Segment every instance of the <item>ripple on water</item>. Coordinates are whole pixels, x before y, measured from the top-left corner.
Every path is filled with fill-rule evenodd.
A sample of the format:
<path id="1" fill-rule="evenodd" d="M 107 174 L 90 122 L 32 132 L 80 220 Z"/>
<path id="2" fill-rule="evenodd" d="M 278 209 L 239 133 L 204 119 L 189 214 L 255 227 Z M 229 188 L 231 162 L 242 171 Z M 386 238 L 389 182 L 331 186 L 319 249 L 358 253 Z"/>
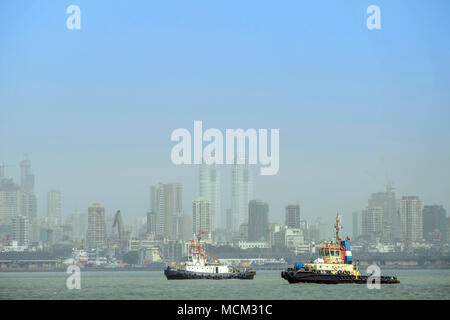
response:
<path id="1" fill-rule="evenodd" d="M 279 271 L 258 271 L 254 280 L 224 280 L 220 281 L 208 280 L 193 280 L 171 281 L 166 280 L 162 272 L 148 272 L 144 271 L 136 272 L 81 272 L 81 290 L 68 290 L 65 285 L 68 275 L 63 272 L 47 273 L 0 273 L 0 299 L 169 299 L 173 300 L 208 299 L 222 300 L 231 299 L 340 299 L 450 299 L 450 270 L 397 270 L 389 273 L 398 276 L 401 281 L 399 285 L 382 285 L 381 290 L 370 290 L 364 285 L 349 284 L 331 285 L 309 284 L 288 284 L 285 280 L 281 279 Z"/>

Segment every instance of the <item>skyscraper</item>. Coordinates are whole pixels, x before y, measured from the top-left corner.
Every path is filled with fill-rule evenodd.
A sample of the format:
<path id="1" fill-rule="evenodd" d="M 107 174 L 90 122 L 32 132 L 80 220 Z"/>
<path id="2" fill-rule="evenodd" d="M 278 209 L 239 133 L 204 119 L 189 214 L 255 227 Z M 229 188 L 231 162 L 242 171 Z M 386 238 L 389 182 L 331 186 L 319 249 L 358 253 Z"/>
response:
<path id="1" fill-rule="evenodd" d="M 239 231 L 240 225 L 244 223 L 248 223 L 248 207 L 249 201 L 253 199 L 253 179 L 251 166 L 247 164 L 234 164 L 232 167 L 232 214 L 233 232 Z"/>
<path id="2" fill-rule="evenodd" d="M 105 213 L 105 209 L 98 203 L 93 203 L 88 209 L 88 224 L 87 239 L 89 248 L 106 248 L 106 236 Z"/>
<path id="3" fill-rule="evenodd" d="M 425 205 L 423 209 L 423 235 L 425 239 L 429 240 L 436 239 L 437 233 L 438 232 L 443 241 L 447 240 L 446 223 L 446 211 L 442 205 Z"/>
<path id="4" fill-rule="evenodd" d="M 48 222 L 50 226 L 57 226 L 61 225 L 62 219 L 62 196 L 60 191 L 56 190 L 52 190 L 47 192 L 47 222 Z"/>
<path id="5" fill-rule="evenodd" d="M 28 237 L 29 233 L 29 224 L 28 219 L 24 216 L 20 215 L 16 215 L 16 216 L 12 218 L 12 240 L 18 242 L 16 243 L 20 246 L 28 246 L 29 241 Z"/>
<path id="6" fill-rule="evenodd" d="M 147 212 L 147 236 L 149 236 L 153 239 L 156 235 L 157 225 L 157 214 L 155 211 L 151 210 Z"/>
<path id="7" fill-rule="evenodd" d="M 26 217 L 30 222 L 34 222 L 37 218 L 37 198 L 34 192 L 35 177 L 31 172 L 31 164 L 30 160 L 26 159 L 20 162 L 21 174 L 20 197 L 20 214 Z"/>
<path id="8" fill-rule="evenodd" d="M 385 239 L 392 238 L 392 232 L 395 239 L 396 238 L 400 238 L 400 232 L 399 221 L 397 213 L 397 201 L 395 197 L 395 193 L 393 187 L 390 185 L 386 185 L 386 192 L 381 192 L 373 193 L 368 201 L 368 207 L 377 207 L 381 208 L 382 212 L 382 232 L 381 236 Z"/>
<path id="9" fill-rule="evenodd" d="M 423 236 L 423 231 L 422 210 L 420 198 L 416 196 L 403 196 L 400 202 L 400 224 L 401 230 L 402 240 L 407 242 L 418 241 L 422 240 Z"/>
<path id="10" fill-rule="evenodd" d="M 68 217 L 71 221 L 72 227 L 72 237 L 75 239 L 86 239 L 86 237 L 88 226 L 88 214 L 81 212 L 74 212 Z"/>
<path id="11" fill-rule="evenodd" d="M 210 200 L 203 198 L 198 198 L 193 201 L 193 229 L 194 235 L 200 231 L 205 231 L 207 239 L 213 239 L 211 234 L 212 230 L 211 208 L 211 204 Z"/>
<path id="12" fill-rule="evenodd" d="M 212 231 L 220 227 L 221 211 L 221 204 L 220 181 L 220 170 L 214 163 L 213 165 L 201 164 L 199 167 L 199 197 L 207 199 L 211 202 L 211 217 Z"/>
<path id="13" fill-rule="evenodd" d="M 12 219 L 20 213 L 20 187 L 13 183 L 13 179 L 2 178 L 0 181 L 0 225 L 11 225 Z"/>
<path id="14" fill-rule="evenodd" d="M 248 241 L 268 241 L 269 231 L 269 225 L 268 218 L 269 208 L 267 202 L 262 201 L 258 200 L 250 200 L 248 207 Z"/>
<path id="15" fill-rule="evenodd" d="M 163 184 L 161 183 L 157 186 L 152 186 L 150 190 L 150 204 L 151 210 L 154 210 L 157 214 L 157 224 L 156 235 L 162 237 L 169 239 L 176 239 L 177 237 L 175 225 L 176 221 L 175 217 L 179 217 L 183 215 L 182 202 L 182 192 L 183 188 L 181 183 L 171 183 Z"/>
<path id="16" fill-rule="evenodd" d="M 373 206 L 363 210 L 362 217 L 362 235 L 366 237 L 366 239 L 373 241 L 380 240 L 382 236 L 383 226 L 383 207 L 377 207 Z"/>
<path id="17" fill-rule="evenodd" d="M 285 218 L 285 224 L 288 228 L 292 228 L 296 229 L 300 228 L 300 206 L 301 205 L 298 204 L 294 205 L 290 205 L 286 206 L 285 211 L 286 211 Z"/>

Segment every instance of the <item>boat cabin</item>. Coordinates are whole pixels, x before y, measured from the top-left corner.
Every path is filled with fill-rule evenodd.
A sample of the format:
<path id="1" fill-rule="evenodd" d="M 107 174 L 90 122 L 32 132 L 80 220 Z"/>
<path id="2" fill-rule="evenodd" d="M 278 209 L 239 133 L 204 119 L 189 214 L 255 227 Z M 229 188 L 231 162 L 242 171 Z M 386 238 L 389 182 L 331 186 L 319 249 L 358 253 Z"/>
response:
<path id="1" fill-rule="evenodd" d="M 340 247 L 332 246 L 323 246 L 319 251 L 319 257 L 324 260 L 325 263 L 344 263 L 344 261 L 345 257 L 344 252 Z"/>

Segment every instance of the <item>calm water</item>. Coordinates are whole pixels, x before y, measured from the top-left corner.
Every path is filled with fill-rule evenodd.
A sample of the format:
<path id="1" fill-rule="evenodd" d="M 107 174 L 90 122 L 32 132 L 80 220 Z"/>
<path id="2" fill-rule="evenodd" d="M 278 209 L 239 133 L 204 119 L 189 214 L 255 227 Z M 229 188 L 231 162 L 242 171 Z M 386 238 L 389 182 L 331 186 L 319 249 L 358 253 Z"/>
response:
<path id="1" fill-rule="evenodd" d="M 171 281 L 166 280 L 162 272 L 148 271 L 132 272 L 81 272 L 81 290 L 67 290 L 66 285 L 66 280 L 69 275 L 62 272 L 54 272 L 30 273 L 26 272 L 10 273 L 0 273 L 0 299 L 172 299 L 270 299 L 450 299 L 450 270 L 385 270 L 383 274 L 397 276 L 402 283 L 395 285 L 382 285 L 380 290 L 368 290 L 366 285 L 348 284 L 331 285 L 309 284 L 296 284 L 290 285 L 280 277 L 280 271 L 258 271 L 255 279 L 251 281 L 235 280 L 216 281 L 212 280 L 193 280 Z"/>

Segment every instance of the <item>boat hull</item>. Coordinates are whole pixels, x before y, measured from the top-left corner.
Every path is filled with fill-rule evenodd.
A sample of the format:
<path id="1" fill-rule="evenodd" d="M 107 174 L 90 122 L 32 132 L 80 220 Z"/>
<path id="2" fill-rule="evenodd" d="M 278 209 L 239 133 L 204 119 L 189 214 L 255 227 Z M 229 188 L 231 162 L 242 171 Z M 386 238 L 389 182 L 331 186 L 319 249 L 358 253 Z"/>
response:
<path id="1" fill-rule="evenodd" d="M 291 268 L 286 270 L 281 272 L 281 277 L 286 280 L 290 283 L 309 283 L 332 284 L 347 283 L 366 284 L 369 276 L 357 276 L 341 274 L 323 273 L 311 271 L 295 270 Z M 380 276 L 380 284 L 390 284 L 401 283 L 396 277 L 388 276 Z"/>
<path id="2" fill-rule="evenodd" d="M 168 280 L 188 280 L 201 279 L 218 280 L 233 279 L 248 280 L 252 280 L 257 272 L 253 271 L 244 271 L 229 273 L 205 273 L 193 272 L 184 270 L 168 269 L 170 268 L 164 270 L 164 274 Z"/>

